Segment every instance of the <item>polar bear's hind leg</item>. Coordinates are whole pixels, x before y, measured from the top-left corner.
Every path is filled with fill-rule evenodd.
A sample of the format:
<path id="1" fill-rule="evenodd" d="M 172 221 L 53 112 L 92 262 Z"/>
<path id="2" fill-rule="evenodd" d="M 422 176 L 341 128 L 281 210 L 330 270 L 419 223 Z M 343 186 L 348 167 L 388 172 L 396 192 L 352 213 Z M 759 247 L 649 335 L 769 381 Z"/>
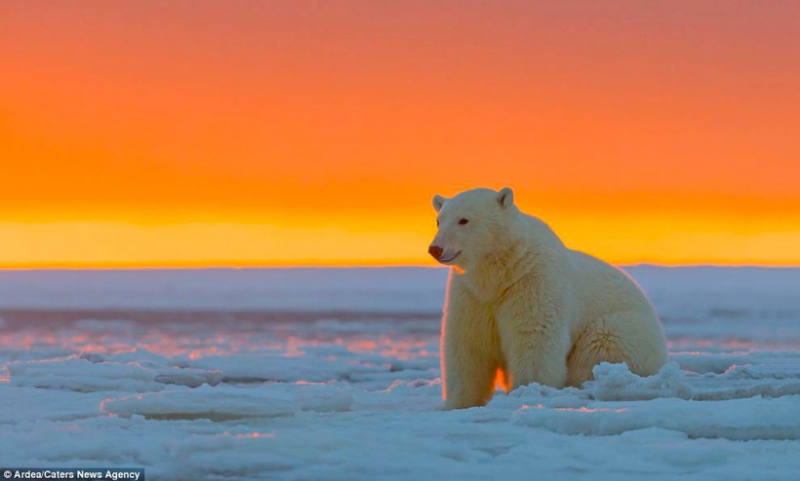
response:
<path id="1" fill-rule="evenodd" d="M 648 376 L 657 373 L 666 362 L 666 350 L 661 333 L 652 331 L 661 329 L 658 323 L 646 318 L 646 314 L 635 312 L 626 312 L 605 316 L 590 323 L 582 330 L 575 340 L 567 359 L 568 374 L 567 385 L 578 387 L 584 382 L 593 379 L 592 371 L 593 367 L 603 362 L 616 363 L 625 362 L 633 373 L 642 376 Z"/>

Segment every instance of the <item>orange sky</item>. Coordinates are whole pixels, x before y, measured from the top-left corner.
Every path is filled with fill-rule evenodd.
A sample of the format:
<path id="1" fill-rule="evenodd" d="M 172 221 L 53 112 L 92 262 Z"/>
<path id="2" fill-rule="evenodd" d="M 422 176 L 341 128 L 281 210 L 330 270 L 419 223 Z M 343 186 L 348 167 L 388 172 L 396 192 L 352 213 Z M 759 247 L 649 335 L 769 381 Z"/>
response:
<path id="1" fill-rule="evenodd" d="M 377 1 L 295 2 L 102 1 L 0 2 L 0 266 L 247 265 L 429 263 L 425 250 L 435 230 L 432 194 L 451 195 L 470 186 L 513 187 L 521 208 L 548 221 L 568 244 L 615 262 L 800 264 L 800 4 L 792 2 L 627 2 Z"/>

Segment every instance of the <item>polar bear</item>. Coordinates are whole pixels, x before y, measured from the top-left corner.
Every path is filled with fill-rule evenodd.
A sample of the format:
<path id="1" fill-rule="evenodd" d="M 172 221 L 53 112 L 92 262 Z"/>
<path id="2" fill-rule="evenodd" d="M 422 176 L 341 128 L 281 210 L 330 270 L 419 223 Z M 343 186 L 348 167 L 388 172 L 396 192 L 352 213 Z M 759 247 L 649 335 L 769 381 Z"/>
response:
<path id="1" fill-rule="evenodd" d="M 452 409 L 484 405 L 492 398 L 497 375 L 507 392 L 519 386 L 535 382 L 555 387 L 578 386 L 592 378 L 592 368 L 600 362 L 627 363 L 632 372 L 644 376 L 655 374 L 666 362 L 666 346 L 662 328 L 654 309 L 637 284 L 619 269 L 586 254 L 568 249 L 543 221 L 523 213 L 515 206 L 512 189 L 476 189 L 463 192 L 450 199 L 438 195 L 432 200 L 437 213 L 438 232 L 428 251 L 439 263 L 451 266 L 442 325 L 442 365 L 445 408 Z"/>

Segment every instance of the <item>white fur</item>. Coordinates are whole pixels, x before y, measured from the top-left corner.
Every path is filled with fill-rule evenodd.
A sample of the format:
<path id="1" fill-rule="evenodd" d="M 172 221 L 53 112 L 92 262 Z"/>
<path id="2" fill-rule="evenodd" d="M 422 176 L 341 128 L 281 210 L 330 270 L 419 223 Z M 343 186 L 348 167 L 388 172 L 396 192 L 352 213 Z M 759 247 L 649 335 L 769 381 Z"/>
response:
<path id="1" fill-rule="evenodd" d="M 626 362 L 633 373 L 645 376 L 654 374 L 666 363 L 666 345 L 661 325 L 653 308 L 639 287 L 623 272 L 596 258 L 567 248 L 545 223 L 521 212 L 514 204 L 512 190 L 473 189 L 448 200 L 438 195 L 433 203 L 438 212 L 439 229 L 433 244 L 443 249 L 442 262 L 452 266 L 449 278 L 442 329 L 442 364 L 445 404 L 448 409 L 483 405 L 493 396 L 497 374 L 502 374 L 506 391 L 534 382 L 556 387 L 577 386 L 592 378 L 592 367 L 601 362 Z"/>

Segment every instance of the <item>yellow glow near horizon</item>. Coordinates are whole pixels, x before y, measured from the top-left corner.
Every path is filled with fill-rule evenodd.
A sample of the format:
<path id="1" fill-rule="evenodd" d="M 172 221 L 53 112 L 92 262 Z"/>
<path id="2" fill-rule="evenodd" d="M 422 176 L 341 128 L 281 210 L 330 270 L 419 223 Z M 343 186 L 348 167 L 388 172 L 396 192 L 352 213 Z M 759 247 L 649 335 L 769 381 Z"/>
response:
<path id="1" fill-rule="evenodd" d="M 260 223 L 195 223 L 147 225 L 105 222 L 0 223 L 0 267 L 32 268 L 43 267 L 156 267 L 247 266 L 435 265 L 425 251 L 434 234 L 431 214 L 423 223 L 411 218 L 397 219 L 397 225 L 375 224 L 355 220 L 350 225 L 313 227 L 267 225 Z M 784 226 L 775 223 L 765 230 L 725 230 L 718 227 L 710 228 L 704 218 L 638 215 L 610 218 L 605 217 L 555 216 L 549 221 L 568 246 L 582 250 L 617 264 L 655 263 L 672 265 L 689 264 L 725 264 L 800 265 L 800 260 L 796 256 L 800 233 L 786 231 Z M 662 227 L 671 223 L 677 227 L 668 230 Z"/>

